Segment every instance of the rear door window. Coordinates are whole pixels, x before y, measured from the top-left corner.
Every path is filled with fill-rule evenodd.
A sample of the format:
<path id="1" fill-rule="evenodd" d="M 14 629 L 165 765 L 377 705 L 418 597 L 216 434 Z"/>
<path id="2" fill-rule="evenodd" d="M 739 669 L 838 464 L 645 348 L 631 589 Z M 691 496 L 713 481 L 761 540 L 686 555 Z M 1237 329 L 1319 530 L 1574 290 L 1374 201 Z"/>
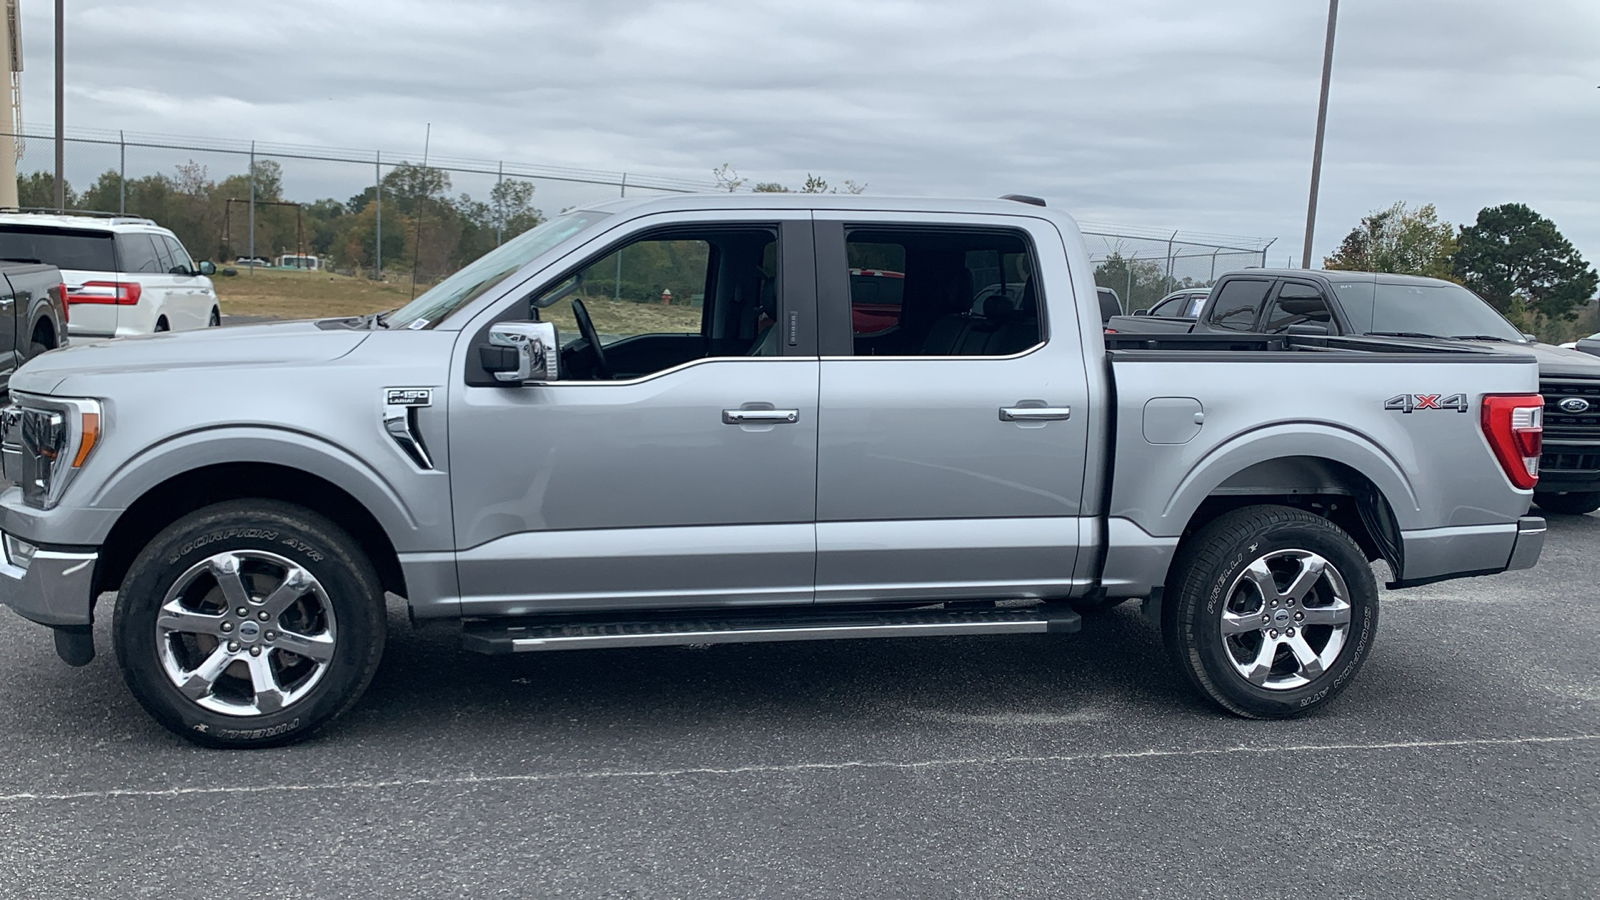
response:
<path id="1" fill-rule="evenodd" d="M 1266 297 L 1272 281 L 1251 279 L 1233 279 L 1222 286 L 1207 323 L 1217 329 L 1240 332 L 1249 332 L 1254 326 L 1259 312 Z"/>
<path id="2" fill-rule="evenodd" d="M 117 270 L 111 232 L 102 231 L 82 231 L 66 229 L 32 227 L 24 225 L 0 226 L 0 259 L 48 264 L 64 270 L 82 270 L 112 272 Z"/>
<path id="3" fill-rule="evenodd" d="M 1295 325 L 1314 325 L 1326 327 L 1331 334 L 1335 330 L 1328 305 L 1320 290 L 1312 284 L 1297 282 L 1282 282 L 1268 309 L 1259 330 L 1265 333 L 1280 333 Z"/>
<path id="4" fill-rule="evenodd" d="M 159 261 L 149 235 L 142 233 L 123 233 L 118 235 L 117 240 L 121 251 L 122 265 L 121 271 L 134 274 L 153 274 L 162 272 Z"/>

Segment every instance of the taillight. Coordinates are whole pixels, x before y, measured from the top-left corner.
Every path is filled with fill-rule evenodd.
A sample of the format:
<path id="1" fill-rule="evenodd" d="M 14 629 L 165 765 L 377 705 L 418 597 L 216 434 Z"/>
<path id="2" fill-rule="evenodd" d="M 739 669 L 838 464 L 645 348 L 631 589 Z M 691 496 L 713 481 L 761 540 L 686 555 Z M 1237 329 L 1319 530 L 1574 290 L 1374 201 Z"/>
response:
<path id="1" fill-rule="evenodd" d="M 1516 488 L 1525 490 L 1533 488 L 1537 481 L 1542 444 L 1542 425 L 1543 397 L 1537 394 L 1485 395 L 1482 404 L 1482 427 L 1487 440 L 1510 481 Z"/>
<path id="2" fill-rule="evenodd" d="M 96 281 L 85 283 L 68 293 L 66 302 L 115 305 L 136 305 L 142 295 L 142 286 L 137 282 L 118 282 Z"/>

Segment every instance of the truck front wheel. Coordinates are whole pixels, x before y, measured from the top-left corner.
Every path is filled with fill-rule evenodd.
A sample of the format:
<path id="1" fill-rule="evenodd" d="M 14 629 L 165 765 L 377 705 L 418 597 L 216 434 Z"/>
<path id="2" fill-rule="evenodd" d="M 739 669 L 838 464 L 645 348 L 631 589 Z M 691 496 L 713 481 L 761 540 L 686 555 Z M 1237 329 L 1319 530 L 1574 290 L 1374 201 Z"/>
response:
<path id="1" fill-rule="evenodd" d="M 1367 558 L 1351 537 L 1325 518 L 1285 506 L 1252 506 L 1227 513 L 1200 529 L 1180 551 L 1163 610 L 1163 632 L 1167 649 L 1178 669 L 1211 701 L 1233 713 L 1250 718 L 1283 718 L 1304 714 L 1329 702 L 1350 684 L 1370 650 L 1377 622 L 1379 592 Z"/>
<path id="2" fill-rule="evenodd" d="M 165 727 L 196 743 L 216 747 L 263 747 L 296 742 L 349 709 L 364 691 L 381 660 L 387 630 L 384 597 L 378 577 L 356 543 L 337 525 L 310 510 L 274 501 L 240 499 L 207 507 L 185 516 L 158 534 L 134 560 L 120 588 L 114 616 L 113 642 L 126 683 L 145 709 Z"/>

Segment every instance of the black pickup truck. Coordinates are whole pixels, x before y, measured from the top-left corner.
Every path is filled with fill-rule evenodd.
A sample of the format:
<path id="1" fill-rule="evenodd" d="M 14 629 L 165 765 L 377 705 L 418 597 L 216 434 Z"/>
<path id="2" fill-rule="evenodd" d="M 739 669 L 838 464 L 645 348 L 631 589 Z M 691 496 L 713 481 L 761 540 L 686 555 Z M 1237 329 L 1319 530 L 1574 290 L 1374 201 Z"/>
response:
<path id="1" fill-rule="evenodd" d="M 1338 271 L 1250 269 L 1222 276 L 1195 317 L 1157 316 L 1115 316 L 1106 323 L 1107 331 L 1123 334 L 1160 333 L 1369 335 L 1511 344 L 1539 359 L 1541 391 L 1545 399 L 1543 443 L 1536 503 L 1548 513 L 1584 514 L 1600 508 L 1600 358 L 1531 340 L 1473 292 L 1447 281 L 1411 276 Z"/>
<path id="2" fill-rule="evenodd" d="M 46 351 L 67 345 L 67 313 L 63 280 L 56 266 L 31 262 L 0 260 L 0 394 L 8 390 L 12 373 L 26 361 Z"/>

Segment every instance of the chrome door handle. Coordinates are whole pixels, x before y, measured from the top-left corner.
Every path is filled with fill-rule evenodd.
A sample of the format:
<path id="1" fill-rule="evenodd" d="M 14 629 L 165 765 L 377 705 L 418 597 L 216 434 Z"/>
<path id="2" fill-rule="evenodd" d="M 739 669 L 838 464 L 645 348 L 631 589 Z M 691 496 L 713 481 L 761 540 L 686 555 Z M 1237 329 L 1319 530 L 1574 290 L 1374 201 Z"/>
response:
<path id="1" fill-rule="evenodd" d="M 733 425 L 794 423 L 798 421 L 798 409 L 726 409 L 722 411 L 723 424 Z"/>
<path id="2" fill-rule="evenodd" d="M 999 420 L 1005 422 L 1055 421 L 1069 419 L 1071 412 L 1070 407 L 1010 407 L 999 409 Z"/>
<path id="3" fill-rule="evenodd" d="M 7 297 L 5 298 L 0 298 L 0 308 L 8 308 L 12 306 L 15 298 Z"/>

